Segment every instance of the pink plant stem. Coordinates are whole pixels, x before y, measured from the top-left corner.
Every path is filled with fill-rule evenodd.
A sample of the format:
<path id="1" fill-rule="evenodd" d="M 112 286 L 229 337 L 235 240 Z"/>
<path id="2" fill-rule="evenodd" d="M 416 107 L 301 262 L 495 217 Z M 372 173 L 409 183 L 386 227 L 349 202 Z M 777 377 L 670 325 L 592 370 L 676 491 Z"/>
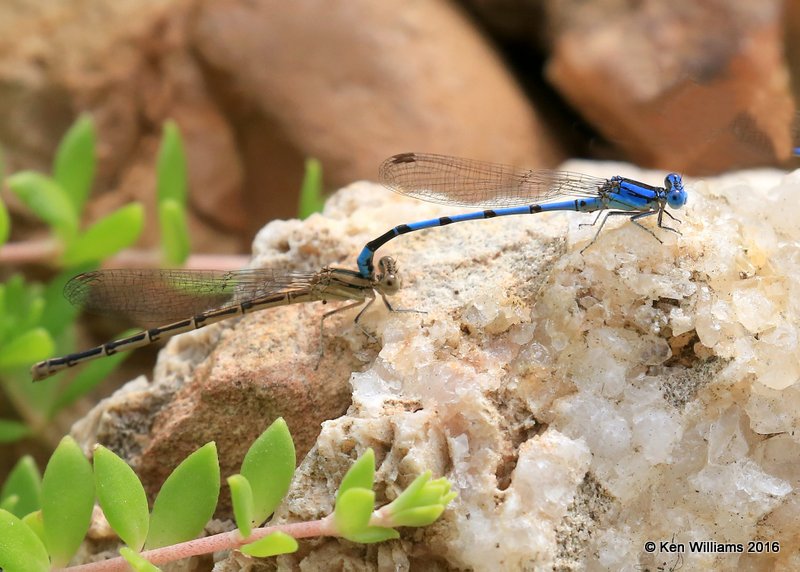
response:
<path id="1" fill-rule="evenodd" d="M 57 266 L 57 260 L 61 253 L 61 246 L 57 241 L 49 239 L 10 243 L 0 246 L 0 264 L 16 265 L 33 264 L 48 264 Z M 192 254 L 183 266 L 190 269 L 207 269 L 231 270 L 246 267 L 252 258 L 246 255 L 206 254 Z M 154 250 L 146 251 L 129 249 L 122 252 L 104 262 L 103 267 L 114 268 L 144 268 L 157 267 L 161 265 L 160 253 Z"/>
<path id="2" fill-rule="evenodd" d="M 194 556 L 225 550 L 238 548 L 278 531 L 283 532 L 297 539 L 319 536 L 335 536 L 331 518 L 327 517 L 320 520 L 282 525 L 278 525 L 254 529 L 248 538 L 242 538 L 237 530 L 198 539 L 174 545 L 143 552 L 139 554 L 153 564 L 162 564 Z M 61 570 L 72 572 L 125 572 L 129 570 L 129 565 L 122 557 L 70 567 Z"/>
<path id="3" fill-rule="evenodd" d="M 60 253 L 60 246 L 54 239 L 43 239 L 20 242 L 9 243 L 0 247 L 0 263 L 9 264 L 48 263 L 54 261 Z"/>

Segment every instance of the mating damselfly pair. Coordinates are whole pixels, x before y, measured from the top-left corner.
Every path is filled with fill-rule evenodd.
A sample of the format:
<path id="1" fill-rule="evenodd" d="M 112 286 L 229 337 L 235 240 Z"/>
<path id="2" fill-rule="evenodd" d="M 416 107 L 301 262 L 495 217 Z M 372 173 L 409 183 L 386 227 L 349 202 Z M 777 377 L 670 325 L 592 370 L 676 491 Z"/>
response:
<path id="1" fill-rule="evenodd" d="M 593 244 L 609 216 L 624 215 L 659 240 L 653 232 L 639 223 L 642 218 L 656 215 L 658 227 L 678 233 L 676 229 L 663 225 L 664 215 L 676 220 L 665 208 L 679 209 L 688 199 L 679 174 L 667 174 L 663 188 L 617 176 L 606 179 L 561 171 L 524 169 L 436 154 L 405 153 L 388 158 L 380 168 L 380 182 L 395 192 L 428 201 L 455 206 L 500 207 L 399 225 L 366 244 L 357 260 L 358 271 L 327 267 L 314 273 L 284 272 L 273 269 L 251 269 L 238 271 L 134 269 L 93 271 L 76 276 L 65 286 L 65 296 L 76 306 L 98 313 L 114 313 L 151 322 L 157 319 L 169 323 L 80 352 L 39 362 L 32 367 L 33 380 L 41 380 L 67 368 L 104 356 L 149 345 L 163 339 L 250 312 L 279 306 L 312 301 L 350 301 L 344 306 L 326 313 L 322 317 L 364 304 L 355 319 L 356 323 L 378 295 L 393 310 L 386 297 L 397 292 L 401 284 L 395 261 L 387 256 L 380 260 L 378 273 L 374 273 L 373 258 L 377 248 L 401 234 L 454 223 L 505 216 L 556 211 L 599 212 L 592 225 L 600 223 L 594 237 L 584 250 Z"/>

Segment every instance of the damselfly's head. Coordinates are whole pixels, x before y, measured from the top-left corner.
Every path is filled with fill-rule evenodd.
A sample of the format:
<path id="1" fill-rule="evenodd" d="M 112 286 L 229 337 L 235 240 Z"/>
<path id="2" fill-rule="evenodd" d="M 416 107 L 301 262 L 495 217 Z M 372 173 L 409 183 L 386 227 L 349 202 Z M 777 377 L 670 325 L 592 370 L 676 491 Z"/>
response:
<path id="1" fill-rule="evenodd" d="M 681 175 L 674 173 L 669 173 L 665 179 L 666 199 L 669 206 L 674 209 L 678 209 L 685 205 L 688 197 L 683 185 Z"/>
<path id="2" fill-rule="evenodd" d="M 375 279 L 384 294 L 391 295 L 397 292 L 402 287 L 402 281 L 397 271 L 397 265 L 395 260 L 391 257 L 386 256 L 381 258 L 378 262 L 379 273 L 377 274 Z"/>

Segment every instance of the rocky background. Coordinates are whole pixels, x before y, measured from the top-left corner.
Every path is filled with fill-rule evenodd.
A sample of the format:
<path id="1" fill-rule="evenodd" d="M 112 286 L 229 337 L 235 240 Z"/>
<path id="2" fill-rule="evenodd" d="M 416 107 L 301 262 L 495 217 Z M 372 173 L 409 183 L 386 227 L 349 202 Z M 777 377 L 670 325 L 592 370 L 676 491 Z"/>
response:
<path id="1" fill-rule="evenodd" d="M 359 179 L 375 179 L 378 162 L 390 154 L 419 149 L 534 167 L 553 167 L 566 157 L 617 158 L 645 166 L 693 174 L 708 174 L 748 165 L 781 163 L 788 158 L 794 113 L 789 64 L 800 49 L 790 41 L 800 23 L 800 3 L 765 0 L 761 2 L 577 0 L 348 1 L 208 0 L 24 0 L 0 4 L 0 139 L 9 171 L 27 168 L 48 169 L 58 140 L 80 112 L 90 112 L 99 124 L 100 170 L 91 212 L 97 216 L 135 198 L 154 206 L 154 157 L 164 120 L 175 118 L 186 138 L 191 174 L 191 231 L 197 252 L 247 252 L 254 233 L 271 219 L 296 217 L 297 194 L 306 157 L 320 158 L 329 190 Z M 9 197 L 16 219 L 14 240 L 37 234 L 38 225 Z M 144 248 L 156 240 L 154 231 L 141 240 Z"/>

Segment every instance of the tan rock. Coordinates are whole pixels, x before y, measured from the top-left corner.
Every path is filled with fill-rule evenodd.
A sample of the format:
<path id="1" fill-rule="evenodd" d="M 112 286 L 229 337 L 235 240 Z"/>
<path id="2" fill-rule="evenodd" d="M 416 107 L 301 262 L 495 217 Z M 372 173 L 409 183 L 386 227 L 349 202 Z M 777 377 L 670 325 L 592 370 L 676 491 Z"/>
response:
<path id="1" fill-rule="evenodd" d="M 738 3 L 656 2 L 633 4 L 609 1 L 598 3 L 550 2 L 550 17 L 556 27 L 551 58 L 547 70 L 548 80 L 604 135 L 624 149 L 630 158 L 638 164 L 690 173 L 707 174 L 750 165 L 785 161 L 790 155 L 794 106 L 783 56 L 783 34 L 780 2 Z"/>
<path id="2" fill-rule="evenodd" d="M 219 89 L 232 91 L 258 114 L 269 119 L 293 147 L 324 161 L 331 183 L 343 183 L 357 178 L 374 177 L 376 166 L 386 156 L 405 150 L 422 149 L 537 165 L 551 164 L 558 156 L 522 93 L 495 53 L 459 11 L 443 2 L 325 2 L 309 0 L 288 4 L 280 1 L 246 2 L 201 2 L 194 28 L 194 42 L 206 63 L 220 76 Z M 262 156 L 267 165 L 278 161 Z"/>

